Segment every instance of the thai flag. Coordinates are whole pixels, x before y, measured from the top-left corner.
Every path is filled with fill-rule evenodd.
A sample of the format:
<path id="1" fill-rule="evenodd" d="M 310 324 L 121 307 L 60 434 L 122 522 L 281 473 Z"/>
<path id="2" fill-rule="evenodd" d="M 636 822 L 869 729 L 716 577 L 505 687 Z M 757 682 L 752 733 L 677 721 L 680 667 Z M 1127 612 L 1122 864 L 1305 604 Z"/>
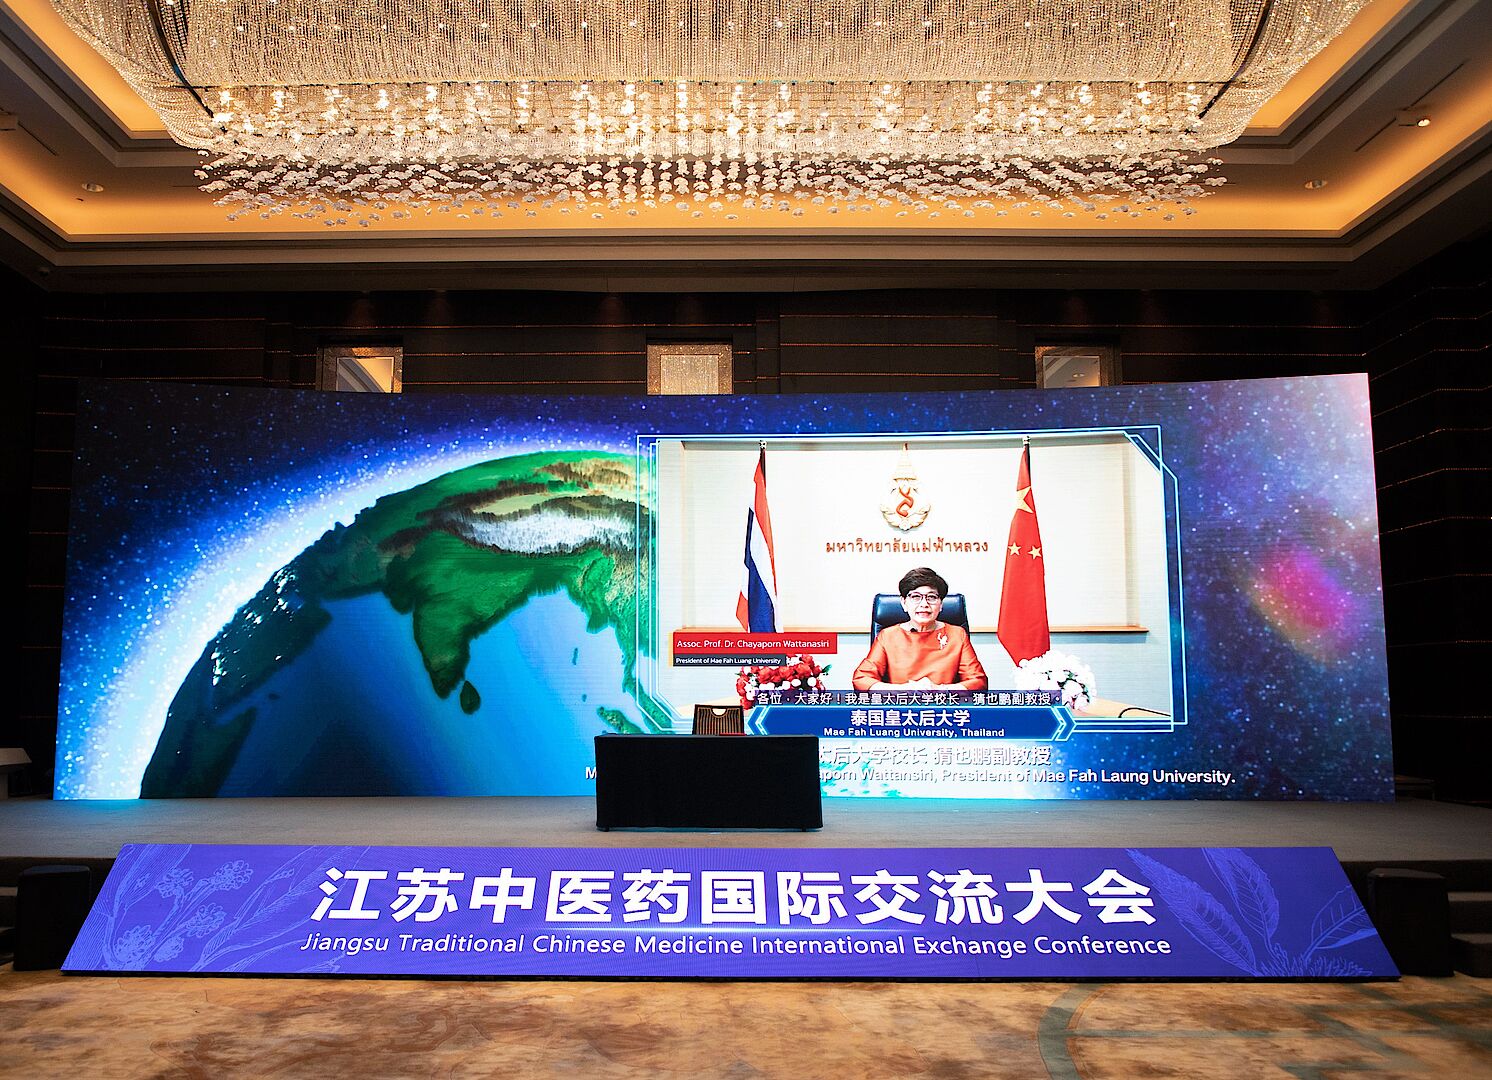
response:
<path id="1" fill-rule="evenodd" d="M 746 523 L 743 581 L 737 603 L 736 613 L 740 625 L 749 632 L 780 632 L 777 610 L 777 592 L 774 545 L 766 487 L 765 448 L 763 444 L 754 476 L 754 492 Z"/>

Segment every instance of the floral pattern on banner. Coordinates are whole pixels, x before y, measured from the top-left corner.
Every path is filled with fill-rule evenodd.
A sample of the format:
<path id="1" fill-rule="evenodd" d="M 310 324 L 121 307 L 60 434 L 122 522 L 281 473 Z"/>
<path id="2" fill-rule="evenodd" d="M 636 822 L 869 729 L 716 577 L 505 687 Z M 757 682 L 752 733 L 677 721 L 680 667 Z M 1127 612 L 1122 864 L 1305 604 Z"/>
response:
<path id="1" fill-rule="evenodd" d="M 1367 969 L 1352 960 L 1325 954 L 1373 936 L 1377 933 L 1350 885 L 1336 893 L 1324 903 L 1312 920 L 1306 949 L 1293 953 L 1275 939 L 1280 923 L 1280 904 L 1270 878 L 1248 854 L 1239 849 L 1205 849 L 1206 860 L 1224 887 L 1229 903 L 1225 903 L 1196 882 L 1140 851 L 1127 852 L 1149 879 L 1159 897 L 1176 916 L 1189 934 L 1209 952 L 1249 975 L 1266 978 L 1351 978 L 1368 974 Z"/>
<path id="2" fill-rule="evenodd" d="M 284 863 L 257 881 L 247 861 L 229 858 L 209 874 L 198 875 L 182 863 L 190 862 L 191 846 L 172 847 L 151 845 L 125 848 L 111 877 L 118 873 L 123 883 L 112 895 L 103 925 L 78 937 L 68 961 L 69 968 L 111 970 L 149 969 L 151 960 L 160 965 L 188 955 L 170 968 L 176 971 L 250 971 L 259 960 L 293 943 L 301 933 L 297 922 L 280 917 L 286 911 L 307 906 L 332 865 L 351 861 L 368 850 L 364 847 L 315 847 L 296 850 Z M 342 967 L 334 957 L 302 970 L 310 972 L 336 972 Z"/>

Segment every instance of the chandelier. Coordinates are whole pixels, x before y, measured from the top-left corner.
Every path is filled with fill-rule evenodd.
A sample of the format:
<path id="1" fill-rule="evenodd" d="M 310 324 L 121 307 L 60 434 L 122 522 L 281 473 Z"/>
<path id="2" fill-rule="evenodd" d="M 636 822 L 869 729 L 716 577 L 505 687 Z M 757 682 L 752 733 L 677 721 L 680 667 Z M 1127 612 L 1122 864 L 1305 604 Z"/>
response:
<path id="1" fill-rule="evenodd" d="M 1193 211 L 1189 203 L 1223 182 L 1206 153 L 1239 137 L 1254 112 L 1347 24 L 1364 0 L 249 0 L 53 0 L 64 19 L 108 60 L 159 115 L 174 140 L 207 156 L 198 176 L 232 215 L 289 213 L 337 225 L 433 211 L 536 213 L 539 205 L 600 218 L 660 206 L 736 220 L 741 212 L 892 209 L 900 215 L 1006 214 L 1011 208 L 1115 218 Z"/>

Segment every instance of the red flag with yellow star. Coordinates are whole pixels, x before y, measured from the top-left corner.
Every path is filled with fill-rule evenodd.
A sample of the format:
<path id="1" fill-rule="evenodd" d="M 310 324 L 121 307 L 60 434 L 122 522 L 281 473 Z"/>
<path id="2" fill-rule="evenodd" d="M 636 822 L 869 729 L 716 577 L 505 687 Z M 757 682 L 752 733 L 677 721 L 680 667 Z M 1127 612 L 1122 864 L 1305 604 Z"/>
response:
<path id="1" fill-rule="evenodd" d="M 1050 630 L 1047 611 L 1043 552 L 1030 474 L 1029 439 L 1022 450 L 1016 485 L 1016 502 L 1005 552 L 1005 567 L 998 620 L 998 639 L 1015 663 L 1043 655 L 1050 650 Z"/>

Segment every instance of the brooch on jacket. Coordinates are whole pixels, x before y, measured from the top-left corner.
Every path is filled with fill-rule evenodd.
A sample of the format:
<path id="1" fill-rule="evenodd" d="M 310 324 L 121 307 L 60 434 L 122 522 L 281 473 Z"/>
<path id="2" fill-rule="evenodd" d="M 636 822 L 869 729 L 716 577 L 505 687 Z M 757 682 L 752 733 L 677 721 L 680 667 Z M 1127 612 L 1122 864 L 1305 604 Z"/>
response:
<path id="1" fill-rule="evenodd" d="M 944 649 L 949 645 L 949 639 L 946 633 L 939 633 L 937 638 L 939 650 Z"/>

